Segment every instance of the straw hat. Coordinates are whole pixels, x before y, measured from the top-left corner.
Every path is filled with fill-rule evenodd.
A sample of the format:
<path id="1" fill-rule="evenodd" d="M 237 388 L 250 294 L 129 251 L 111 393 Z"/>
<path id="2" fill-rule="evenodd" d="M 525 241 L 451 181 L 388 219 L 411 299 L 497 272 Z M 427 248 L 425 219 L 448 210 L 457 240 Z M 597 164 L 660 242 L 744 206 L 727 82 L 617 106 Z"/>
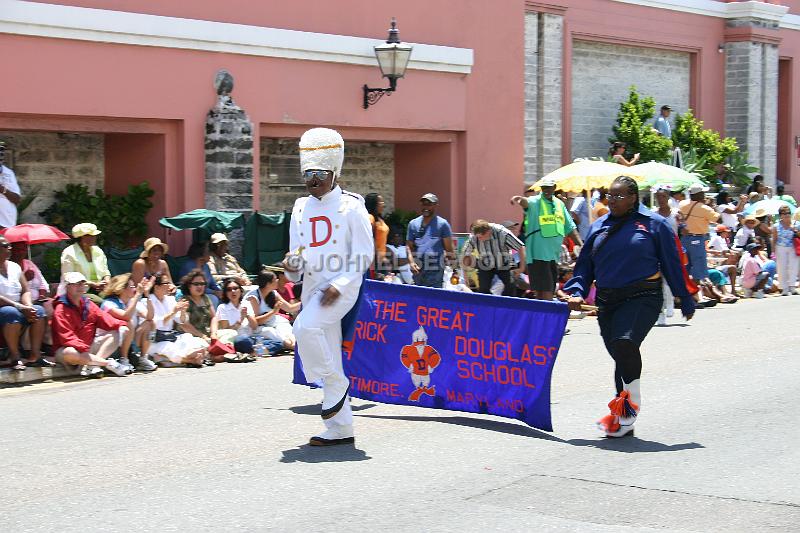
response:
<path id="1" fill-rule="evenodd" d="M 766 210 L 762 208 L 758 208 L 753 214 L 754 217 L 758 219 L 759 218 L 767 216 L 768 214 Z"/>
<path id="2" fill-rule="evenodd" d="M 144 249 L 140 254 L 140 258 L 145 258 L 149 257 L 150 250 L 154 247 L 159 246 L 163 249 L 165 255 L 168 251 L 168 245 L 162 242 L 159 238 L 155 237 L 151 237 L 146 240 L 143 245 Z"/>

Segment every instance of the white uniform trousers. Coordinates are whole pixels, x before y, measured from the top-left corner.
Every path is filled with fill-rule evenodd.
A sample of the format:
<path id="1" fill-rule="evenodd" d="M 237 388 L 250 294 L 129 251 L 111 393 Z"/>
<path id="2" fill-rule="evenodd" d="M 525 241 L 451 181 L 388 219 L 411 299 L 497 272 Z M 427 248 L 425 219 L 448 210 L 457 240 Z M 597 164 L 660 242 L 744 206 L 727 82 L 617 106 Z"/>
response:
<path id="1" fill-rule="evenodd" d="M 332 305 L 321 306 L 322 291 L 318 291 L 303 302 L 303 307 L 293 325 L 293 329 L 306 380 L 310 383 L 323 382 L 323 399 L 322 408 L 323 412 L 342 403 L 339 412 L 334 416 L 323 421 L 328 429 L 338 427 L 342 429 L 353 426 L 353 418 L 349 398 L 346 394 L 350 382 L 343 369 L 342 338 L 341 321 L 354 305 L 358 294 L 358 287 L 348 287 Z"/>

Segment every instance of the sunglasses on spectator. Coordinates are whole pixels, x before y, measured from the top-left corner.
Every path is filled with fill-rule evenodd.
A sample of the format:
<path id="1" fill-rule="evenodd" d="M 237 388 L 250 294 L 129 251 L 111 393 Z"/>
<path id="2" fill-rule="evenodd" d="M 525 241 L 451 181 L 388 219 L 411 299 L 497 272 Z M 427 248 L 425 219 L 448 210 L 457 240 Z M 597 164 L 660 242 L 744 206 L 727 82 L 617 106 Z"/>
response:
<path id="1" fill-rule="evenodd" d="M 0 247 L 2 248 L 6 248 L 7 249 L 11 248 L 11 244 L 9 243 L 0 243 Z"/>
<path id="2" fill-rule="evenodd" d="M 193 286 L 206 286 L 207 284 L 207 282 L 203 281 L 201 282 L 191 282 L 190 285 Z"/>
<path id="3" fill-rule="evenodd" d="M 319 170 L 307 170 L 302 173 L 302 178 L 306 181 L 319 180 L 323 180 L 327 179 L 333 175 L 333 171 Z"/>

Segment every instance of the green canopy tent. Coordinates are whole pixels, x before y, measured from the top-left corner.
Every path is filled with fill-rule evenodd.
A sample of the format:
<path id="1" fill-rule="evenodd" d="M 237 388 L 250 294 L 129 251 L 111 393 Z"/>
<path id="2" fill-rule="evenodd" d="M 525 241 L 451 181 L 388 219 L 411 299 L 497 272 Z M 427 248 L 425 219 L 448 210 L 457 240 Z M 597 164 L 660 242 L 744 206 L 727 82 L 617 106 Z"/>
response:
<path id="1" fill-rule="evenodd" d="M 171 217 L 164 217 L 159 220 L 159 224 L 164 227 L 173 230 L 183 230 L 190 229 L 194 230 L 193 237 L 194 242 L 208 241 L 212 233 L 227 233 L 234 229 L 244 227 L 244 215 L 241 213 L 234 213 L 217 211 L 205 209 L 197 209 Z"/>
<path id="2" fill-rule="evenodd" d="M 193 230 L 193 242 L 208 242 L 213 233 L 227 233 L 234 229 L 244 227 L 244 215 L 240 213 L 223 212 L 206 209 L 196 209 L 171 217 L 164 217 L 159 220 L 160 225 L 170 230 Z M 171 272 L 178 273 L 185 260 L 185 256 L 178 256 L 166 255 L 166 260 Z"/>
<path id="3" fill-rule="evenodd" d="M 245 227 L 244 258 L 242 265 L 248 272 L 257 272 L 262 264 L 267 265 L 282 261 L 289 248 L 289 225 L 291 217 L 289 212 L 270 215 L 255 213 L 250 216 Z"/>

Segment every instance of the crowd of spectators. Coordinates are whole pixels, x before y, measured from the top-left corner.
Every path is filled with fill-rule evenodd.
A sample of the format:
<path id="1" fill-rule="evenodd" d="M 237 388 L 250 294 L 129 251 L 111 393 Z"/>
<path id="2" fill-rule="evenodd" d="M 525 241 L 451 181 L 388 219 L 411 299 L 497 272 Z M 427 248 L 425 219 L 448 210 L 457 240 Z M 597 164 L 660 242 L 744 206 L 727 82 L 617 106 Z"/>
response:
<path id="1" fill-rule="evenodd" d="M 495 223 L 480 219 L 473 221 L 468 235 L 456 241 L 447 220 L 435 214 L 439 199 L 431 192 L 420 197 L 420 216 L 409 223 L 404 244 L 401 230 L 386 225 L 382 218 L 383 200 L 376 194 L 368 204 L 376 242 L 376 265 L 372 277 L 390 282 L 521 297 L 566 300 L 568 296 L 559 290 L 571 276 L 580 248 L 592 222 L 608 213 L 607 191 L 602 189 L 567 195 L 557 189 L 557 183 L 543 184 L 540 192 L 532 187 L 510 200 L 522 208 L 524 216 L 521 224 L 510 221 Z M 712 194 L 701 184 L 679 189 L 664 185 L 654 187 L 651 196 L 645 192 L 639 200 L 670 223 L 686 272 L 687 284 L 692 288 L 698 308 L 735 303 L 741 298 L 761 298 L 768 293 L 798 294 L 798 271 L 800 267 L 800 210 L 793 214 L 796 202 L 780 182 L 774 195 L 763 183 L 763 178 L 759 175 L 742 195 L 733 195 L 727 191 Z M 664 325 L 674 314 L 675 300 L 667 284 L 663 284 L 665 304 L 657 324 Z M 763 200 L 774 200 L 787 203 L 774 215 L 751 204 Z M 593 287 L 587 302 L 587 314 L 593 314 Z M 624 144 L 611 149 L 617 155 L 624 153 Z"/>
<path id="2" fill-rule="evenodd" d="M 96 243 L 101 230 L 91 223 L 79 223 L 72 228 L 73 241 L 61 254 L 61 278 L 52 290 L 36 264 L 28 259 L 28 245 L 22 242 L 10 243 L 0 235 L 0 327 L 4 344 L 0 357 L 0 366 L 22 371 L 29 367 L 52 367 L 58 362 L 87 377 L 101 376 L 105 371 L 123 377 L 135 372 L 151 372 L 162 366 L 181 366 L 198 368 L 224 362 L 249 362 L 260 356 L 294 349 L 291 323 L 300 306 L 293 284 L 287 280 L 280 266 L 265 267 L 251 279 L 228 249 L 228 237 L 221 233 L 211 235 L 210 243 L 192 243 L 174 281 L 167 259 L 169 246 L 154 236 L 145 240 L 141 254 L 131 265 L 129 272 L 111 277 L 106 254 Z"/>

